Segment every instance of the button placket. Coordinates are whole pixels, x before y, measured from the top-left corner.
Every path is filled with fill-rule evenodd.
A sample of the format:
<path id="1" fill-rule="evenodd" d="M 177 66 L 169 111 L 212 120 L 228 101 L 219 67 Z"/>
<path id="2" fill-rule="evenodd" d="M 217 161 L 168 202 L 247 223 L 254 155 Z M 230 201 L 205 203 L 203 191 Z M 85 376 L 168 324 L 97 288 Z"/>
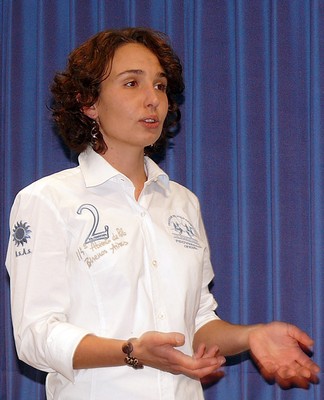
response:
<path id="1" fill-rule="evenodd" d="M 159 264 L 157 259 L 155 255 L 156 253 L 155 249 L 156 243 L 155 236 L 151 225 L 151 221 L 149 213 L 145 211 L 145 218 L 142 219 L 142 225 L 144 237 L 144 243 L 146 248 L 146 252 L 148 257 L 148 271 L 150 279 L 152 294 L 152 303 L 155 316 L 156 326 L 156 330 L 168 330 L 165 308 L 163 298 L 163 294 L 161 290 L 159 279 Z M 141 217 L 143 212 L 140 212 Z"/>

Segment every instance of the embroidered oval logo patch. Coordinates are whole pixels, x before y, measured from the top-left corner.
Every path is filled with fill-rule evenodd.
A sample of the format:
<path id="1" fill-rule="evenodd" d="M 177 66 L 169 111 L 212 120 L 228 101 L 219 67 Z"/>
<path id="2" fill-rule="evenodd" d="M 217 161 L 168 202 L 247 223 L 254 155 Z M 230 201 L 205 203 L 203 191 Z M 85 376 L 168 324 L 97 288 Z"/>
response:
<path id="1" fill-rule="evenodd" d="M 168 225 L 174 238 L 177 243 L 182 244 L 185 248 L 196 249 L 201 248 L 198 240 L 198 236 L 196 231 L 192 224 L 185 218 L 178 215 L 171 215 L 168 220 Z"/>

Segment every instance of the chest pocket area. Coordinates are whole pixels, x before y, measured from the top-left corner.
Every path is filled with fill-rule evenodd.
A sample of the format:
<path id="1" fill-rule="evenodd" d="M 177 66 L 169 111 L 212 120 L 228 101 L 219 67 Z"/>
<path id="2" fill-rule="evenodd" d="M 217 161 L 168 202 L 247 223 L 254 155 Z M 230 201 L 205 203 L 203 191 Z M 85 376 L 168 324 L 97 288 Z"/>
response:
<path id="1" fill-rule="evenodd" d="M 82 242 L 77 244 L 78 248 L 77 253 L 79 261 L 83 262 L 91 272 L 98 272 L 102 269 L 111 269 L 114 265 L 117 253 L 119 254 L 126 250 L 129 244 L 128 236 L 125 230 L 121 227 L 109 226 L 105 218 L 104 221 L 100 216 L 97 208 L 91 204 L 83 204 L 77 209 L 78 237 Z"/>

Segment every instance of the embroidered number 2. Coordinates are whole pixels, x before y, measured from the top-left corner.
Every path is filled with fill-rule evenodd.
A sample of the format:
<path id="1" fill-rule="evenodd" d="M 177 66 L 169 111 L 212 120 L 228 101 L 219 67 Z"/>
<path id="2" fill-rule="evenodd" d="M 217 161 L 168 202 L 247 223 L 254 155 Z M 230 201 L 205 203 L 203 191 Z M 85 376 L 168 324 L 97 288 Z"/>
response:
<path id="1" fill-rule="evenodd" d="M 109 238 L 109 228 L 106 224 L 104 227 L 104 231 L 98 232 L 97 231 L 98 226 L 99 222 L 99 214 L 97 208 L 90 204 L 82 204 L 77 211 L 78 214 L 82 214 L 83 210 L 87 210 L 92 214 L 93 218 L 93 224 L 89 233 L 85 241 L 85 244 L 91 243 L 98 240 L 107 239 Z"/>

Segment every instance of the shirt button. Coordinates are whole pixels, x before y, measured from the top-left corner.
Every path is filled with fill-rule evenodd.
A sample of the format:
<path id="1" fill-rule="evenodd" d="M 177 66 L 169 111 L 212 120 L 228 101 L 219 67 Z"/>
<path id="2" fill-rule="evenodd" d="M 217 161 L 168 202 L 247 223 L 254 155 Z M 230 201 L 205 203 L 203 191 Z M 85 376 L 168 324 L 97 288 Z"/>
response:
<path id="1" fill-rule="evenodd" d="M 146 214 L 145 210 L 144 212 L 143 210 L 140 215 L 142 215 L 140 216 L 144 218 Z"/>
<path id="2" fill-rule="evenodd" d="M 161 311 L 158 315 L 158 318 L 161 320 L 165 319 L 165 314 L 162 312 Z"/>
<path id="3" fill-rule="evenodd" d="M 158 266 L 158 262 L 155 260 L 152 261 L 152 266 L 155 268 L 159 267 Z"/>

